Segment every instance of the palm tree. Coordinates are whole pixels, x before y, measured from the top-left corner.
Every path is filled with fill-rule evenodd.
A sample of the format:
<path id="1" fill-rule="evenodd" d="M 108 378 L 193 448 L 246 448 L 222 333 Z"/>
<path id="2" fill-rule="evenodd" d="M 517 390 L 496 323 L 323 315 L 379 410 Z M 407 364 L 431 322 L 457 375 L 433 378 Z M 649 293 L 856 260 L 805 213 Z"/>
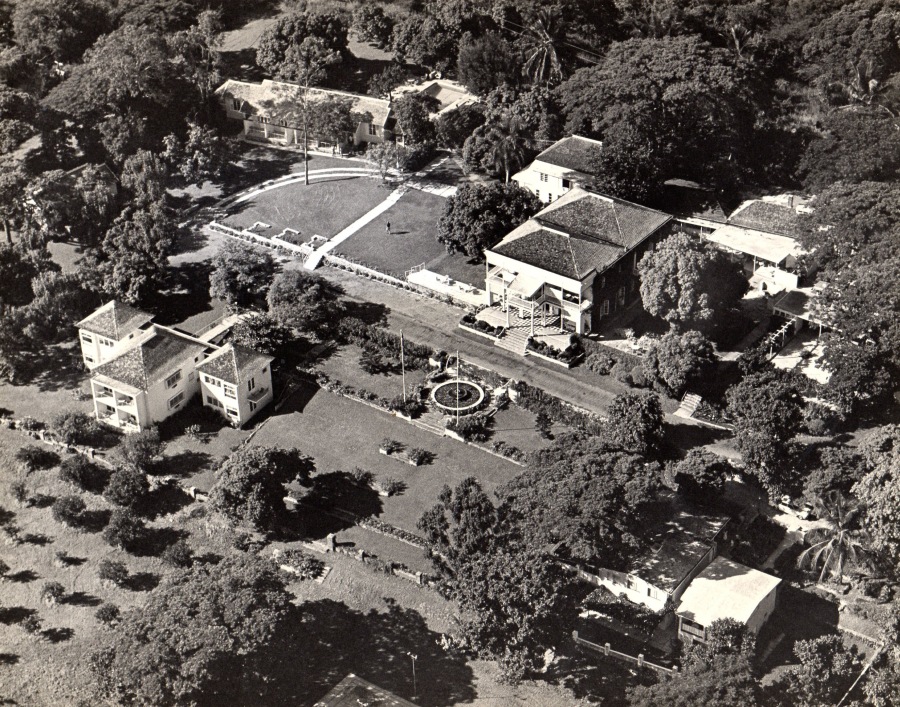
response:
<path id="1" fill-rule="evenodd" d="M 524 164 L 527 152 L 532 140 L 523 132 L 519 118 L 513 114 L 507 113 L 489 128 L 486 137 L 490 145 L 488 156 L 495 168 L 504 172 L 505 176 L 505 183 L 509 183 L 511 168 L 520 169 Z"/>
<path id="2" fill-rule="evenodd" d="M 541 9 L 532 23 L 521 36 L 521 44 L 524 54 L 523 73 L 534 84 L 542 83 L 548 84 L 561 81 L 565 77 L 564 60 L 566 33 L 565 24 L 558 10 Z"/>
<path id="3" fill-rule="evenodd" d="M 841 581 L 845 565 L 863 561 L 867 554 L 867 537 L 865 531 L 857 527 L 862 510 L 859 503 L 846 499 L 839 491 L 831 490 L 823 497 L 816 499 L 814 504 L 816 513 L 828 525 L 813 529 L 806 535 L 810 545 L 798 558 L 799 567 L 808 566 L 815 570 L 821 563 L 822 569 L 819 578 L 820 582 L 829 574 Z"/>

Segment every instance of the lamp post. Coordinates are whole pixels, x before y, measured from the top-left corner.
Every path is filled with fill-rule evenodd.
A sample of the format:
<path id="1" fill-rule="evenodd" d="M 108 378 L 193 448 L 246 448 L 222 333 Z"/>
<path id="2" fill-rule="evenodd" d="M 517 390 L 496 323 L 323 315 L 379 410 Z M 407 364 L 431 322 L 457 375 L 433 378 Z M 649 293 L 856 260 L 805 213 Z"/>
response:
<path id="1" fill-rule="evenodd" d="M 407 655 L 411 658 L 412 662 L 412 671 L 414 692 L 413 697 L 414 700 L 417 699 L 417 693 L 416 676 L 415 663 L 418 656 L 407 651 Z"/>

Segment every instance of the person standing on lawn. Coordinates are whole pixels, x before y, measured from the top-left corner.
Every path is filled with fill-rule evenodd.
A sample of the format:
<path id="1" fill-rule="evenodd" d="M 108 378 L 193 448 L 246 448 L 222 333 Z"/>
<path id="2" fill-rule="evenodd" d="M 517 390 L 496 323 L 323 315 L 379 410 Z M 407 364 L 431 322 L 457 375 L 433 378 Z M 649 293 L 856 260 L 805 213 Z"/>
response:
<path id="1" fill-rule="evenodd" d="M 391 226 L 390 221 L 387 221 L 385 225 L 386 233 L 387 235 L 391 235 Z"/>

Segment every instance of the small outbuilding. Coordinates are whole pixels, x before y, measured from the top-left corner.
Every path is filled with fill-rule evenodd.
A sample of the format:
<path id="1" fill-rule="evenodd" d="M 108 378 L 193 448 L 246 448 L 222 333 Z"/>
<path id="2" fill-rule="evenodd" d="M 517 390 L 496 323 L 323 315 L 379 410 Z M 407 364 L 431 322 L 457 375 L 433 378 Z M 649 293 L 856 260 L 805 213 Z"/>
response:
<path id="1" fill-rule="evenodd" d="M 760 630 L 775 608 L 779 578 L 720 557 L 714 560 L 700 573 L 695 577 L 683 594 L 676 610 L 679 622 L 679 639 L 691 642 L 706 642 L 708 627 L 717 620 L 731 618 L 743 624 L 755 634 Z"/>

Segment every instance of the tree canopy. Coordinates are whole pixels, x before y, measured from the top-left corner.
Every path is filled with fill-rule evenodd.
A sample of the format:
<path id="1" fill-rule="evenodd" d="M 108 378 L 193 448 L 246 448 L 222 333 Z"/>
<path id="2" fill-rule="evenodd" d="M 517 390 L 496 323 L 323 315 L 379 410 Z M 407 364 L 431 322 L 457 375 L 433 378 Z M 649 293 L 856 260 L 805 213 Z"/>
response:
<path id="1" fill-rule="evenodd" d="M 256 63 L 272 75 L 284 78 L 297 79 L 296 58 L 294 54 L 308 38 L 314 38 L 321 41 L 327 51 L 343 55 L 347 49 L 348 30 L 342 18 L 336 14 L 324 13 L 295 12 L 280 18 L 263 32 L 258 42 L 256 54 Z M 321 79 L 309 82 L 315 84 Z"/>
<path id="2" fill-rule="evenodd" d="M 250 555 L 227 557 L 217 564 L 196 564 L 171 576 L 164 585 L 152 593 L 144 605 L 131 611 L 107 636 L 104 646 L 91 657 L 98 696 L 121 703 L 164 705 L 196 704 L 252 692 L 245 683 L 262 683 L 267 673 L 267 651 L 284 627 L 291 610 L 291 598 L 273 564 Z"/>
<path id="3" fill-rule="evenodd" d="M 455 195 L 448 198 L 444 211 L 438 224 L 438 240 L 447 246 L 448 252 L 463 252 L 471 257 L 481 257 L 484 250 L 493 247 L 504 236 L 539 210 L 540 202 L 533 194 L 515 184 L 502 185 L 491 183 L 487 184 L 466 184 L 460 187 Z"/>
<path id="4" fill-rule="evenodd" d="M 680 397 L 692 383 L 700 379 L 716 361 L 713 345 L 704 335 L 696 331 L 687 331 L 682 333 L 670 331 L 659 340 L 652 343 L 642 361 L 643 373 L 655 386 L 674 397 Z"/>
<path id="5" fill-rule="evenodd" d="M 276 276 L 268 292 L 267 298 L 270 314 L 279 322 L 300 331 L 324 335 L 336 326 L 345 310 L 345 306 L 341 298 L 343 291 L 341 287 L 315 274 L 302 270 L 291 269 L 283 272 Z"/>
<path id="6" fill-rule="evenodd" d="M 228 239 L 220 248 L 213 260 L 213 269 L 210 275 L 210 294 L 234 307 L 246 307 L 266 294 L 275 276 L 275 263 L 269 252 L 261 248 L 234 241 Z"/>

